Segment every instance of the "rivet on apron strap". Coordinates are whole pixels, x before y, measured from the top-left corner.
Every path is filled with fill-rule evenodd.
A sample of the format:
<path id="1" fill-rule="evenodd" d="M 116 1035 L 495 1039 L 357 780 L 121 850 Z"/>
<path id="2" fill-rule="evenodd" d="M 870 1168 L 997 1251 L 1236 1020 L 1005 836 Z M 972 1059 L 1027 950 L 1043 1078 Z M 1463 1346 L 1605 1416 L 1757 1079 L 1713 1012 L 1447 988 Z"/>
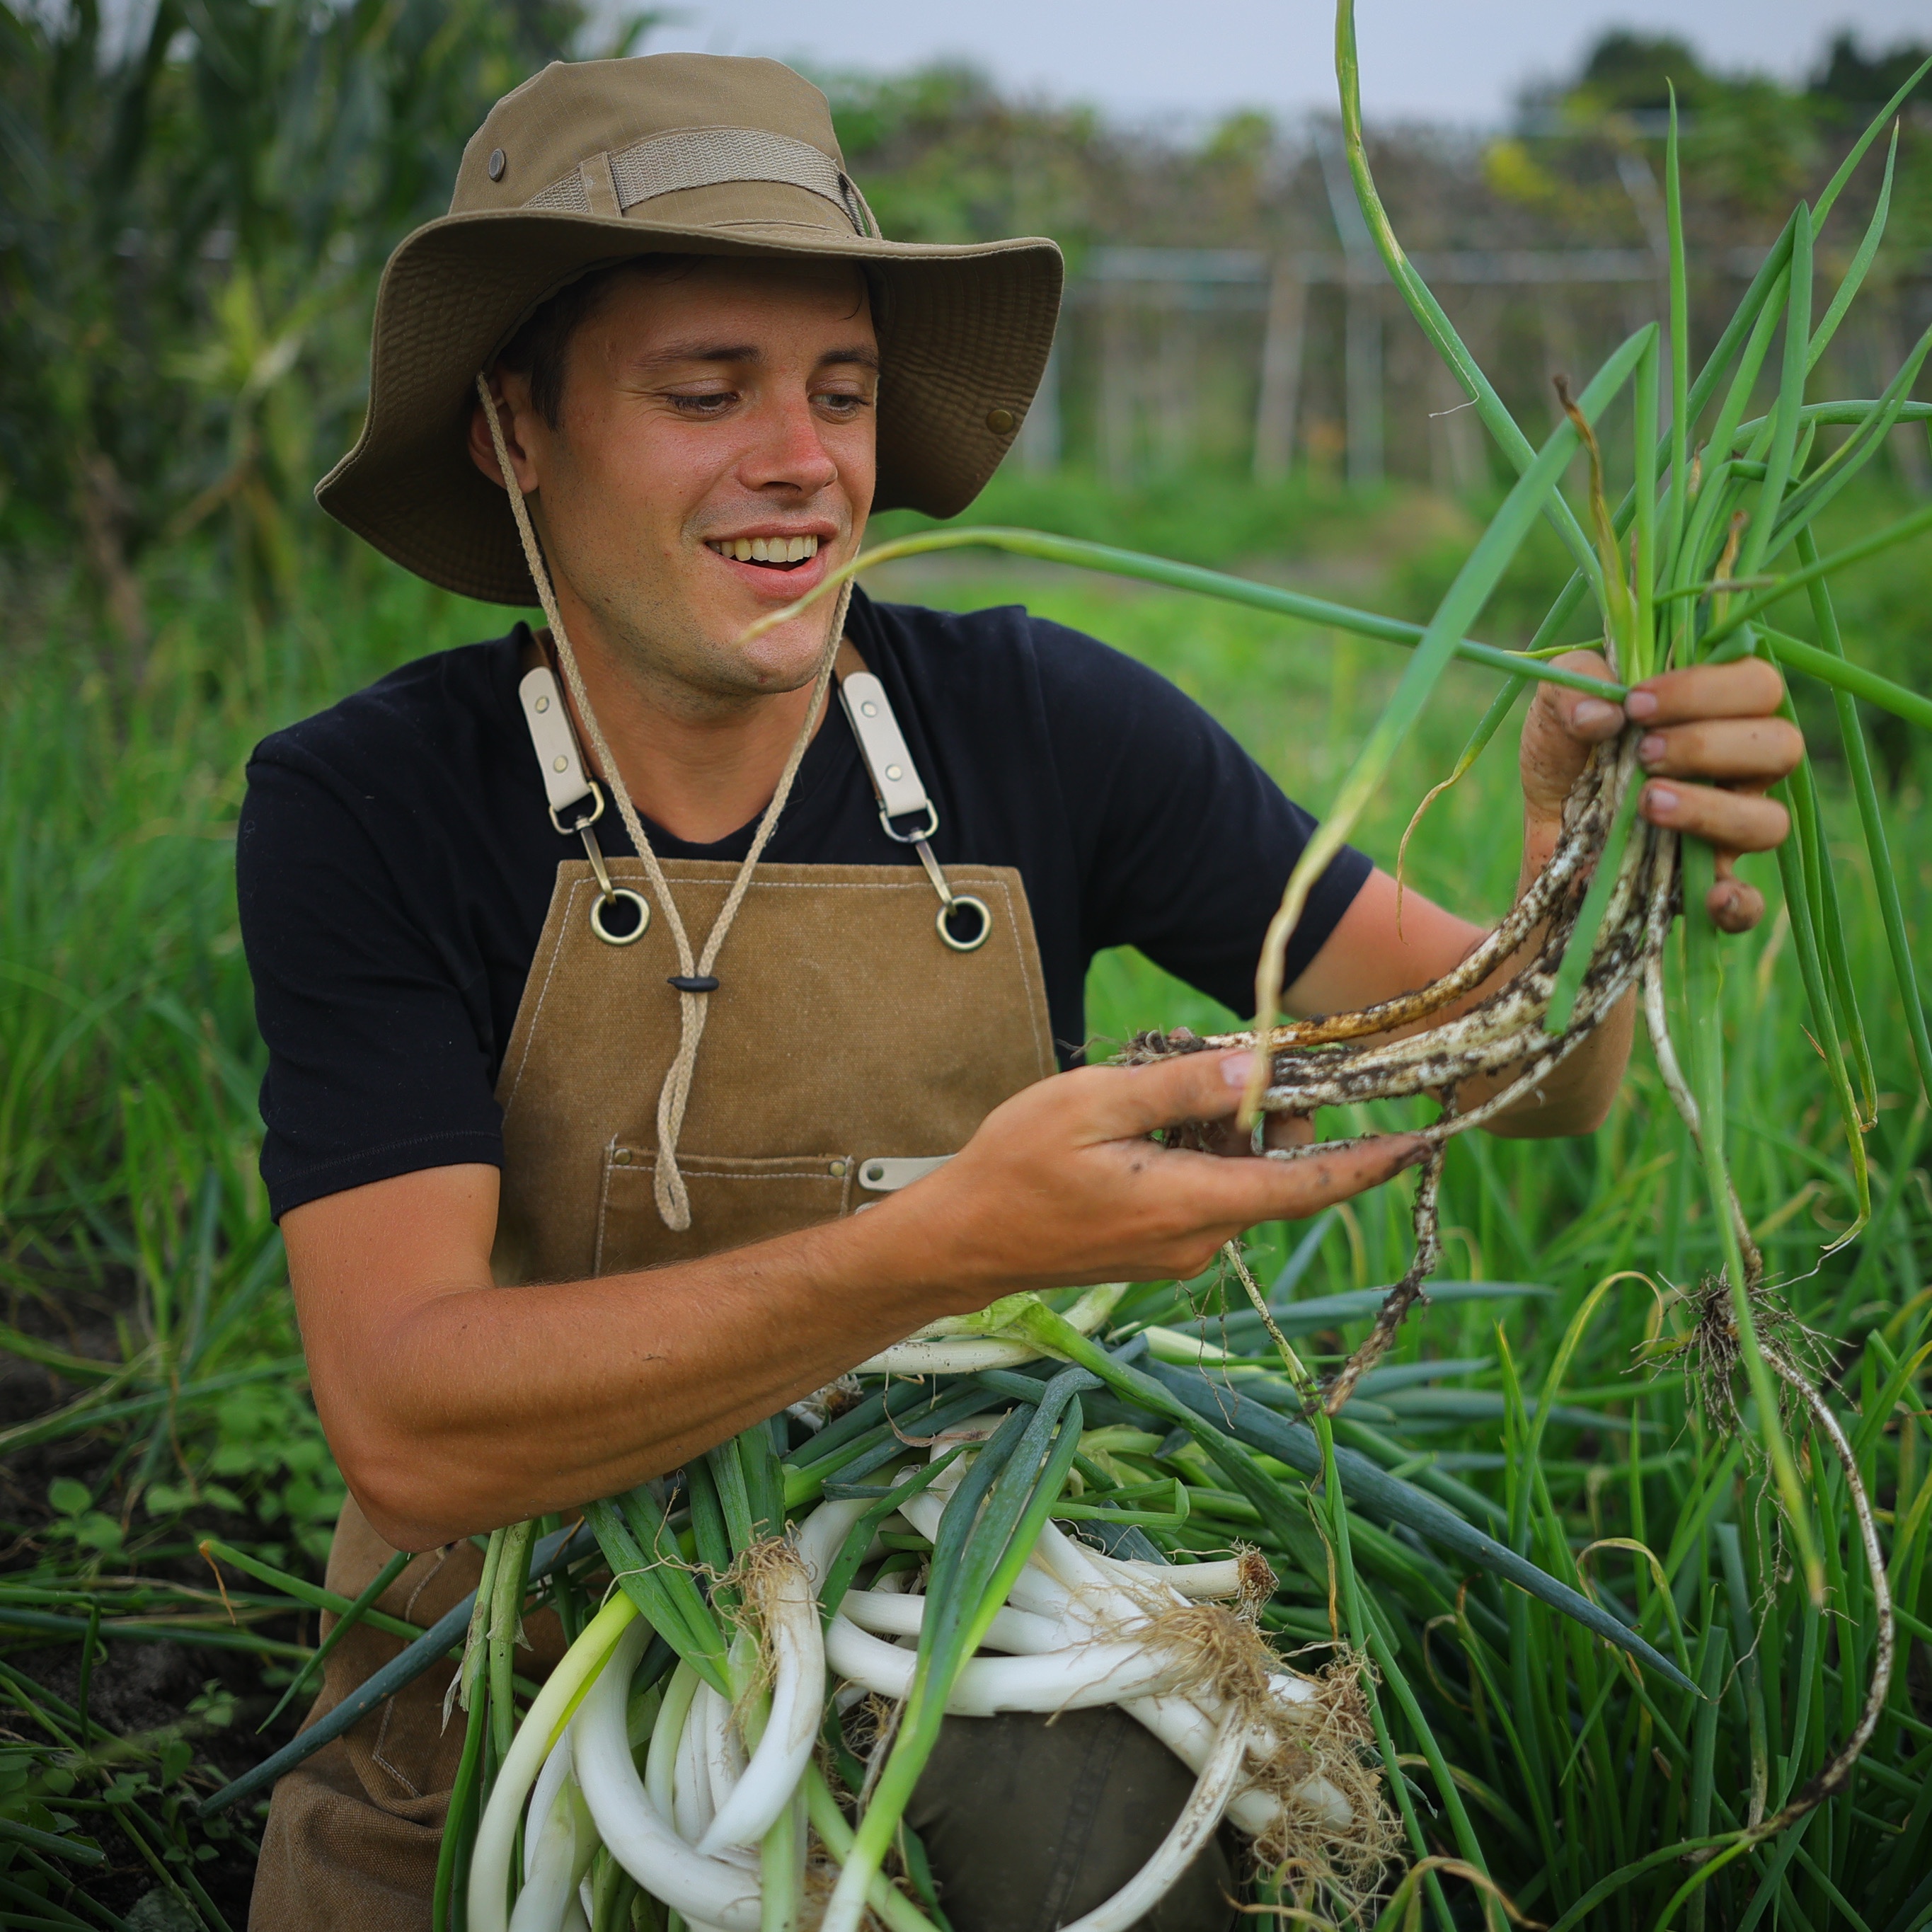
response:
<path id="1" fill-rule="evenodd" d="M 840 680 L 839 695 L 878 798 L 880 826 L 893 841 L 914 847 L 941 902 L 934 922 L 940 939 L 955 952 L 970 952 L 984 944 L 992 930 L 992 914 L 984 900 L 971 894 L 956 894 L 933 855 L 929 842 L 938 828 L 939 812 L 926 790 L 880 680 L 870 671 L 853 671 Z M 955 932 L 951 922 L 957 913 L 965 913 L 970 922 L 964 937 Z M 922 824 L 902 830 L 892 821 L 902 818 L 920 818 Z"/>

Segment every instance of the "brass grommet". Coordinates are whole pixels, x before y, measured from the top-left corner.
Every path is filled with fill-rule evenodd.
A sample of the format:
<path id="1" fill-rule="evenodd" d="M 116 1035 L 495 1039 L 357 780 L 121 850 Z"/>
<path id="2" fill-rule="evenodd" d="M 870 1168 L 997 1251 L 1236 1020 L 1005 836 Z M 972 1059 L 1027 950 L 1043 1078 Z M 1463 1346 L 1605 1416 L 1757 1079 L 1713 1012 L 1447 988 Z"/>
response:
<path id="1" fill-rule="evenodd" d="M 500 181 L 502 178 L 506 167 L 506 158 L 505 152 L 500 147 L 492 150 L 488 159 L 487 169 L 488 177 L 493 182 Z"/>
<path id="2" fill-rule="evenodd" d="M 632 1152 L 628 1148 L 620 1147 L 615 1150 L 611 1156 L 613 1164 L 617 1166 L 628 1166 L 632 1160 Z"/>
<path id="3" fill-rule="evenodd" d="M 1004 407 L 996 407 L 988 412 L 985 419 L 986 428 L 995 434 L 1003 435 L 1011 432 L 1016 428 L 1016 418 L 1012 411 Z"/>
<path id="4" fill-rule="evenodd" d="M 989 935 L 993 922 L 990 910 L 985 902 L 976 896 L 962 894 L 955 896 L 939 906 L 935 922 L 938 935 L 948 948 L 959 953 L 971 952 L 983 945 Z M 951 914 L 962 909 L 974 916 L 976 922 L 973 930 L 964 937 L 956 935 L 949 923 Z"/>
<path id="5" fill-rule="evenodd" d="M 628 889 L 614 888 L 607 898 L 601 896 L 592 902 L 588 917 L 593 932 L 602 942 L 614 947 L 626 947 L 642 938 L 650 922 L 650 908 L 641 896 Z M 637 915 L 637 924 L 628 932 L 613 933 L 603 922 L 605 906 L 621 902 L 628 902 Z"/>
<path id="6" fill-rule="evenodd" d="M 829 1172 L 831 1177 L 836 1178 L 844 1178 L 847 1172 L 848 1165 L 844 1160 L 836 1160 L 829 1164 Z"/>

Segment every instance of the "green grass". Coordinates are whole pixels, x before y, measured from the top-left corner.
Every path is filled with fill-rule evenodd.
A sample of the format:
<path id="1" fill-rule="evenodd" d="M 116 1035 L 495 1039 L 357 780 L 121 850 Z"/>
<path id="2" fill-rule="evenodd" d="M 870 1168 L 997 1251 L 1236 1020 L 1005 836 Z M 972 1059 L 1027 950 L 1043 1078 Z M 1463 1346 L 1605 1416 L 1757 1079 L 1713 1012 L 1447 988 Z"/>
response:
<path id="1" fill-rule="evenodd" d="M 122 690 L 70 590 L 50 574 L 11 586 L 8 704 L 0 713 L 0 1258 L 12 1332 L 0 1384 L 0 1918 L 20 1904 L 6 1886 L 62 1899 L 83 1923 L 108 1923 L 165 1870 L 188 1887 L 193 1910 L 236 1927 L 258 1818 L 195 1824 L 185 1809 L 287 1733 L 254 1732 L 315 1637 L 287 1594 L 228 1570 L 232 1624 L 196 1550 L 211 1534 L 316 1580 L 340 1492 L 298 1369 L 279 1245 L 253 1164 L 260 1052 L 238 947 L 230 867 L 248 747 L 266 731 L 424 652 L 500 627 L 358 552 L 318 554 L 286 620 L 260 631 L 245 622 L 204 558 L 181 554 L 149 581 L 158 638 L 146 684 Z M 1860 1575 L 1840 1481 L 1823 1462 L 1807 1466 L 1813 1517 L 1838 1538 L 1826 1553 L 1831 1596 L 1822 1614 L 1791 1578 L 1761 1474 L 1706 1426 L 1671 1368 L 1637 1365 L 1647 1339 L 1681 1328 L 1672 1286 L 1692 1285 L 1720 1258 L 1694 1159 L 1641 1046 L 1623 1099 L 1595 1136 L 1553 1144 L 1466 1138 L 1452 1146 L 1444 1192 L 1447 1274 L 1544 1284 L 1551 1296 L 1512 1302 L 1446 1302 L 1413 1317 L 1390 1360 L 1482 1364 L 1355 1406 L 1336 1432 L 1352 1448 L 1487 1498 L 1510 1540 L 1641 1620 L 1715 1702 L 1636 1683 L 1552 1614 L 1492 1585 L 1461 1580 L 1372 1523 L 1349 1519 L 1355 1609 L 1383 1673 L 1380 1703 L 1422 1846 L 1480 1863 L 1533 1916 L 1648 1928 L 1691 1868 L 1642 1860 L 1739 1814 L 1755 1763 L 1772 1806 L 1825 1759 L 1862 1692 Z M 1930 1627 L 1925 1121 L 1889 976 L 1856 817 L 1834 766 L 1820 764 L 1880 1099 L 1869 1142 L 1876 1218 L 1851 1247 L 1826 1254 L 1854 1188 L 1773 869 L 1756 867 L 1774 914 L 1724 951 L 1732 1163 L 1769 1258 L 1797 1312 L 1832 1337 L 1835 1403 L 1858 1440 L 1862 1467 L 1890 1518 L 1893 1576 L 1909 1630 Z M 954 560 L 897 566 L 880 592 L 961 606 L 1018 600 L 1117 644 L 1174 677 L 1301 798 L 1320 809 L 1348 768 L 1408 656 L 1226 606 L 1047 569 Z M 1394 493 L 1369 504 L 1288 490 L 1237 515 L 1251 493 L 1208 479 L 1118 499 L 1079 478 L 1003 478 L 988 519 L 1040 524 L 1294 583 L 1403 614 L 1426 614 L 1486 507 Z M 1726 1869 L 1667 1922 L 1916 1930 L 1932 1908 L 1932 1697 L 1924 1662 L 1900 1662 L 1889 1714 L 1846 1797 Z M 1414 884 L 1474 916 L 1507 904 L 1517 866 L 1513 730 L 1437 805 L 1410 847 Z M 1422 791 L 1447 772 L 1496 686 L 1488 674 L 1454 667 L 1354 836 L 1385 863 Z M 1849 644 L 1859 659 L 1923 687 L 1923 556 L 1889 557 L 1839 598 Z M 1340 1210 L 1292 1293 L 1298 1300 L 1394 1280 L 1408 1241 L 1400 1184 Z M 1232 1018 L 1126 953 L 1097 961 L 1088 1025 L 1098 1036 Z M 1880 776 L 1908 922 L 1916 937 L 1932 897 L 1924 767 L 1902 744 Z M 1328 1635 L 1328 1517 L 1276 1554 L 1285 1583 L 1274 1620 L 1285 1636 Z M 1555 538 L 1520 559 L 1480 634 L 1519 642 L 1566 562 Z M 1827 550 L 1903 507 L 1872 493 L 1834 508 Z M 1191 1292 L 1212 1330 L 1248 1346 L 1239 1310 L 1211 1280 Z M 1266 1282 L 1306 1229 L 1260 1230 L 1253 1258 Z M 1477 1894 L 1451 1878 L 1430 1910 L 1480 1922 Z M 1534 1437 L 1528 1404 L 1558 1399 L 1552 1370 L 1580 1321 L 1553 1418 Z M 105 1640 L 80 1700 L 80 1626 L 98 1612 Z M 1309 1336 L 1312 1357 L 1338 1359 L 1363 1331 L 1349 1323 Z M 82 1846 L 50 1859 L 8 1822 Z"/>

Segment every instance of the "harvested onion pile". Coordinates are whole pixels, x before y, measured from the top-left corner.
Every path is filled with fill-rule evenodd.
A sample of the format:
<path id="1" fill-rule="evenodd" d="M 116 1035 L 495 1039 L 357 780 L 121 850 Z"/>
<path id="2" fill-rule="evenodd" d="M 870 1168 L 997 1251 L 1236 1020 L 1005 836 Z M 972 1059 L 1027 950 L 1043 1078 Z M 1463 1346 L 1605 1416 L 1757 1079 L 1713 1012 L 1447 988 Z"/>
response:
<path id="1" fill-rule="evenodd" d="M 1388 1818 L 1365 1756 L 1367 1726 L 1350 1660 L 1313 1677 L 1288 1670 L 1256 1631 L 1255 1615 L 1276 1580 L 1252 1549 L 1222 1560 L 1169 1564 L 1142 1538 L 1140 1558 L 1111 1557 L 1065 1534 L 1051 1516 L 1110 1519 L 1116 1541 L 1138 1520 L 1186 1520 L 1063 1496 L 1076 1461 L 1100 1475 L 1084 1454 L 1081 1390 L 1096 1381 L 1076 1367 L 1027 1384 L 1030 1402 L 997 1403 L 980 1384 L 957 1384 L 928 1403 L 916 1438 L 883 1419 L 785 1471 L 760 1428 L 710 1454 L 692 1482 L 686 1528 L 693 1555 L 722 1534 L 736 1555 L 705 1598 L 681 1552 L 645 1565 L 634 1533 L 655 1507 L 646 1490 L 592 1512 L 604 1558 L 624 1586 L 589 1622 L 526 1715 L 496 1774 L 476 1830 L 464 1889 L 471 1932 L 626 1925 L 640 1891 L 700 1929 L 748 1932 L 818 1922 L 845 1932 L 872 1922 L 911 1932 L 931 1921 L 880 1870 L 944 1715 L 1121 1706 L 1198 1774 L 1192 1796 L 1167 1838 L 1129 1885 L 1077 1922 L 1081 1932 L 1130 1927 L 1159 1900 L 1228 1816 L 1289 1882 L 1358 1898 L 1373 1888 L 1390 1849 Z M 767 1536 L 752 1498 L 778 1485 L 830 1490 L 789 1538 Z M 839 1720 L 875 1718 L 883 1702 L 895 1707 L 860 1766 Z M 488 1672 L 477 1669 L 470 1727 L 486 1732 Z M 1102 1475 L 1084 1496 L 1123 1493 Z M 670 1554 L 663 1521 L 646 1533 Z M 867 1801 L 848 1821 L 855 1785 Z"/>

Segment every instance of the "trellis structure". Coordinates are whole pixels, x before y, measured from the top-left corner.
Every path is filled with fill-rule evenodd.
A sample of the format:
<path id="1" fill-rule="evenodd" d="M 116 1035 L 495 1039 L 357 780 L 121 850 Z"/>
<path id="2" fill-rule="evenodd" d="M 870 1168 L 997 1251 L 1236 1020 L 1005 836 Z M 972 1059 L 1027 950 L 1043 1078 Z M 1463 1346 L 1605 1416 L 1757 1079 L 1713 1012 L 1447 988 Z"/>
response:
<path id="1" fill-rule="evenodd" d="M 1469 488 L 1483 473 L 1482 437 L 1454 380 L 1406 329 L 1391 334 L 1392 285 L 1358 209 L 1333 130 L 1321 128 L 1313 139 L 1338 246 L 1325 250 L 1111 246 L 1094 249 L 1070 286 L 1060 341 L 1020 442 L 1018 460 L 1028 469 L 1052 469 L 1073 447 L 1114 479 L 1207 460 L 1244 464 L 1263 483 L 1284 478 L 1298 458 L 1336 460 L 1351 484 L 1375 484 L 1393 467 L 1424 468 L 1438 486 Z M 1536 381 L 1594 362 L 1604 345 L 1658 308 L 1668 266 L 1659 231 L 1650 245 L 1442 249 L 1412 257 L 1426 282 L 1458 303 L 1465 331 L 1499 365 L 1502 339 L 1512 333 L 1538 364 Z M 1762 249 L 1739 246 L 1719 260 L 1724 272 L 1748 282 L 1762 262 Z M 1640 214 L 1654 185 L 1638 157 L 1622 157 L 1643 179 L 1624 182 Z M 1922 488 L 1932 482 L 1916 443 L 1899 458 Z M 1895 363 L 1890 340 L 1873 345 L 1878 362 Z"/>

